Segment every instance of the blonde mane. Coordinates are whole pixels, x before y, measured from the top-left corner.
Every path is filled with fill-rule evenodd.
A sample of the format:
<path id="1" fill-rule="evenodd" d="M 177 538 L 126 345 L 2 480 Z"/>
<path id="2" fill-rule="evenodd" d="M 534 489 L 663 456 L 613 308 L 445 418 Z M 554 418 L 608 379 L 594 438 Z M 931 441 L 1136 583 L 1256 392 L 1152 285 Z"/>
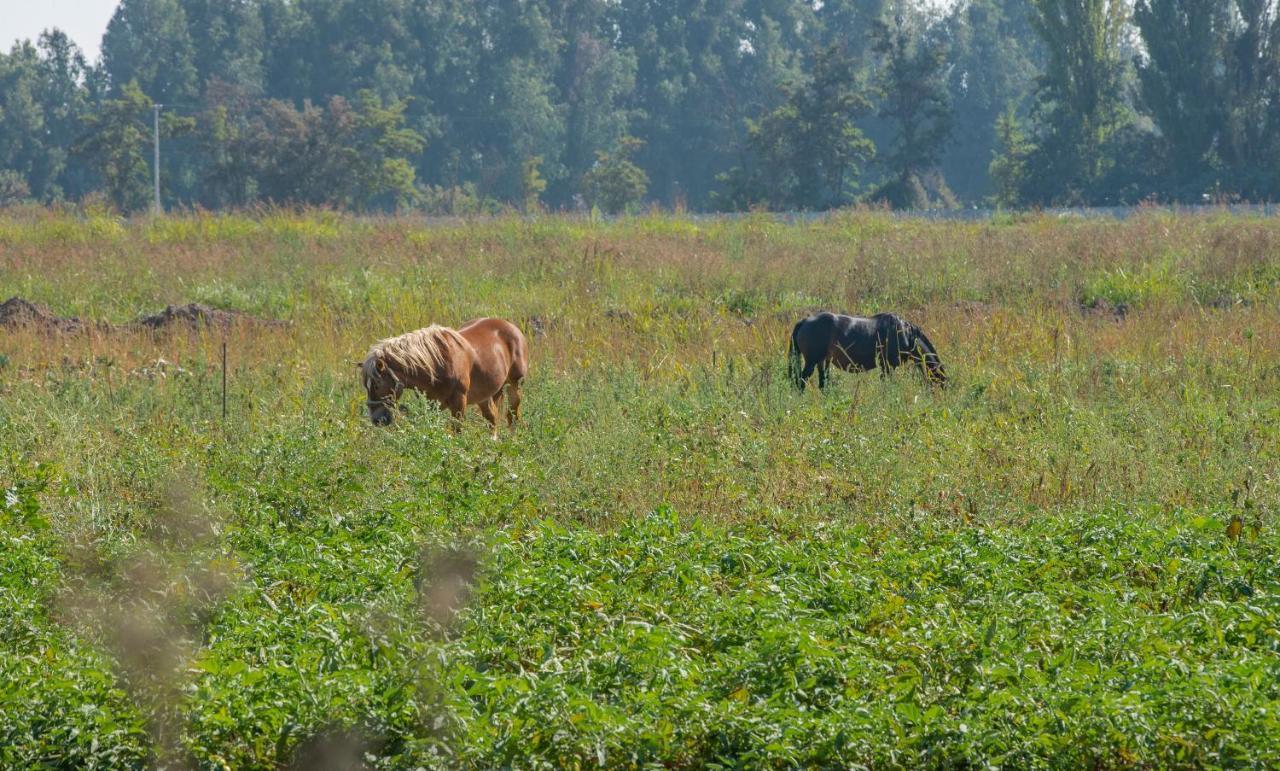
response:
<path id="1" fill-rule="evenodd" d="M 434 381 L 447 363 L 451 345 L 467 349 L 470 345 L 456 330 L 434 324 L 427 327 L 382 340 L 372 346 L 361 368 L 362 379 L 367 384 L 378 377 L 376 366 L 379 359 L 405 375 L 413 375 Z"/>

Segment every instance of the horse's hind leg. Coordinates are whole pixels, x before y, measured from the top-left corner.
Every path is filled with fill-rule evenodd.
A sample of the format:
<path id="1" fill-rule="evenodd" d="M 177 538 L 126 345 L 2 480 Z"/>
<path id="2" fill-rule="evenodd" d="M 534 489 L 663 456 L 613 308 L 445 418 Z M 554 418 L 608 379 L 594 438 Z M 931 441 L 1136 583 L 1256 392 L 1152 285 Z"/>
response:
<path id="1" fill-rule="evenodd" d="M 520 417 L 520 408 L 522 396 L 519 380 L 512 380 L 506 387 L 508 395 L 507 418 L 509 426 L 513 428 Z"/>
<path id="2" fill-rule="evenodd" d="M 804 390 L 817 367 L 817 363 L 810 360 L 806 357 L 804 366 L 799 375 L 797 382 L 800 390 Z M 820 385 L 822 380 L 820 369 Z"/>

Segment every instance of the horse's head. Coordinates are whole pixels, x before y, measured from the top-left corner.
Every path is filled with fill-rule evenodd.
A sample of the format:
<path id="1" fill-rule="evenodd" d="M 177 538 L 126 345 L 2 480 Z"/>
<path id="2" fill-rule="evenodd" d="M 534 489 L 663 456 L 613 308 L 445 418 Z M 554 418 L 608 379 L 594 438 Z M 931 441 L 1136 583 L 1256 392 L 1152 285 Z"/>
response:
<path id="1" fill-rule="evenodd" d="M 393 420 L 396 404 L 404 389 L 404 384 L 391 365 L 386 362 L 380 352 L 370 353 L 366 360 L 358 364 L 362 381 L 367 393 L 367 404 L 371 421 L 374 425 L 383 426 L 390 424 Z"/>
<path id="2" fill-rule="evenodd" d="M 948 387 L 948 378 L 942 363 L 936 354 L 925 356 L 925 366 L 929 382 L 944 388 Z"/>

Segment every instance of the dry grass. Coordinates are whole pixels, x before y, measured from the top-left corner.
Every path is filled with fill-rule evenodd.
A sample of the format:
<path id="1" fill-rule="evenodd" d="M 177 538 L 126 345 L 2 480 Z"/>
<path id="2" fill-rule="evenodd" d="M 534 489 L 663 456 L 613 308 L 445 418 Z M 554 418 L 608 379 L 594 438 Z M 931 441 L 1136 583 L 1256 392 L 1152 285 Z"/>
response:
<path id="1" fill-rule="evenodd" d="M 151 549 L 176 475 L 194 473 L 227 527 L 208 549 L 242 556 L 247 587 L 224 618 L 211 610 L 210 653 L 182 651 L 202 674 L 186 706 L 171 703 L 177 684 L 165 680 L 167 714 L 186 710 L 185 748 L 203 763 L 225 756 L 249 765 L 285 764 L 304 737 L 294 724 L 359 726 L 353 714 L 390 721 L 377 735 L 421 734 L 420 724 L 361 701 L 370 687 L 324 678 L 344 672 L 418 678 L 417 642 L 351 642 L 358 663 L 310 674 L 347 695 L 343 710 L 300 700 L 292 711 L 269 708 L 294 675 L 240 686 L 214 662 L 269 668 L 309 647 L 308 629 L 346 618 L 328 602 L 388 603 L 421 613 L 422 601 L 401 597 L 426 542 L 455 550 L 457 538 L 510 539 L 511 561 L 477 568 L 505 591 L 535 591 L 541 566 L 520 561 L 558 544 L 618 536 L 622 555 L 686 548 L 646 530 L 651 511 L 682 522 L 708 544 L 739 538 L 744 553 L 796 544 L 835 549 L 850 532 L 872 544 L 855 550 L 871 569 L 955 533 L 980 532 L 1036 554 L 1024 531 L 1058 538 L 1084 520 L 1113 536 L 1140 522 L 1153 564 L 1169 564 L 1159 532 L 1217 532 L 1238 515 L 1259 544 L 1272 544 L 1280 484 L 1280 222 L 1223 215 L 1143 215 L 1121 222 L 1028 217 L 988 223 L 931 223 L 858 212 L 791 226 L 765 218 L 705 222 L 659 217 L 613 222 L 505 219 L 442 223 L 266 213 L 251 217 L 202 215 L 122 222 L 100 216 L 24 211 L 0 216 L 0 296 L 21 295 L 64 315 L 121 324 L 171 303 L 195 301 L 289 323 L 282 327 L 46 334 L 32 329 L 0 330 L 0 442 L 9 476 L 43 463 L 51 481 L 39 499 L 58 544 L 87 543 L 125 564 Z M 354 365 L 375 340 L 437 322 L 455 326 L 480 314 L 508 317 L 530 335 L 532 368 L 520 431 L 492 444 L 477 425 L 453 439 L 421 401 L 389 431 L 369 427 Z M 910 372 L 839 377 L 826 394 L 796 393 L 784 379 L 785 340 L 794 321 L 819 307 L 865 314 L 894 310 L 925 327 L 955 382 L 946 391 L 930 391 Z M 505 714 L 463 718 L 475 764 L 515 762 L 535 744 L 490 736 Z M 1153 729 L 1151 744 L 1134 748 L 1135 764 L 1174 760 L 1176 748 Z M 507 660 L 466 646 L 488 633 L 463 612 L 458 630 L 466 656 Z M 229 422 L 220 422 L 221 343 L 230 350 Z M 889 603 L 898 578 L 868 577 Z M 483 592 L 478 600 L 502 625 L 510 616 Z"/>

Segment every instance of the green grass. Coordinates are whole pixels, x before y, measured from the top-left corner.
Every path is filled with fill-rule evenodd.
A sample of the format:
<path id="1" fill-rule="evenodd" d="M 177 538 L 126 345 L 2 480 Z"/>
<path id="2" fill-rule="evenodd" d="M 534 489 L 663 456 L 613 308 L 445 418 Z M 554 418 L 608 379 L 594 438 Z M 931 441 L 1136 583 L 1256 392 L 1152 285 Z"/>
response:
<path id="1" fill-rule="evenodd" d="M 1269 767 L 1280 764 L 1280 438 L 1280 224 L 1253 218 L 1148 215 L 1120 223 L 1022 217 L 995 224 L 923 223 L 858 212 L 795 226 L 756 216 L 742 221 L 501 219 L 439 224 L 317 215 L 193 216 L 134 222 L 26 210 L 0 217 L 0 294 L 26 296 L 64 314 L 124 323 L 171 302 L 199 301 L 291 322 L 287 328 L 230 333 L 229 423 L 220 422 L 219 333 L 46 335 L 0 330 L 0 767 L 116 768 L 164 762 L 211 768 L 285 767 L 327 737 L 329 752 L 360 752 L 370 767 L 818 766 Z M 530 332 L 533 363 L 521 429 L 492 443 L 475 416 L 457 438 L 421 399 L 389 430 L 368 426 L 352 364 L 378 336 L 483 314 L 506 315 Z M 914 374 L 839 376 L 827 394 L 797 393 L 785 382 L 783 351 L 793 321 L 818 306 L 866 313 L 895 309 L 922 324 L 941 351 L 954 387 L 932 392 Z M 1122 317 L 1090 307 L 1127 306 Z"/>

